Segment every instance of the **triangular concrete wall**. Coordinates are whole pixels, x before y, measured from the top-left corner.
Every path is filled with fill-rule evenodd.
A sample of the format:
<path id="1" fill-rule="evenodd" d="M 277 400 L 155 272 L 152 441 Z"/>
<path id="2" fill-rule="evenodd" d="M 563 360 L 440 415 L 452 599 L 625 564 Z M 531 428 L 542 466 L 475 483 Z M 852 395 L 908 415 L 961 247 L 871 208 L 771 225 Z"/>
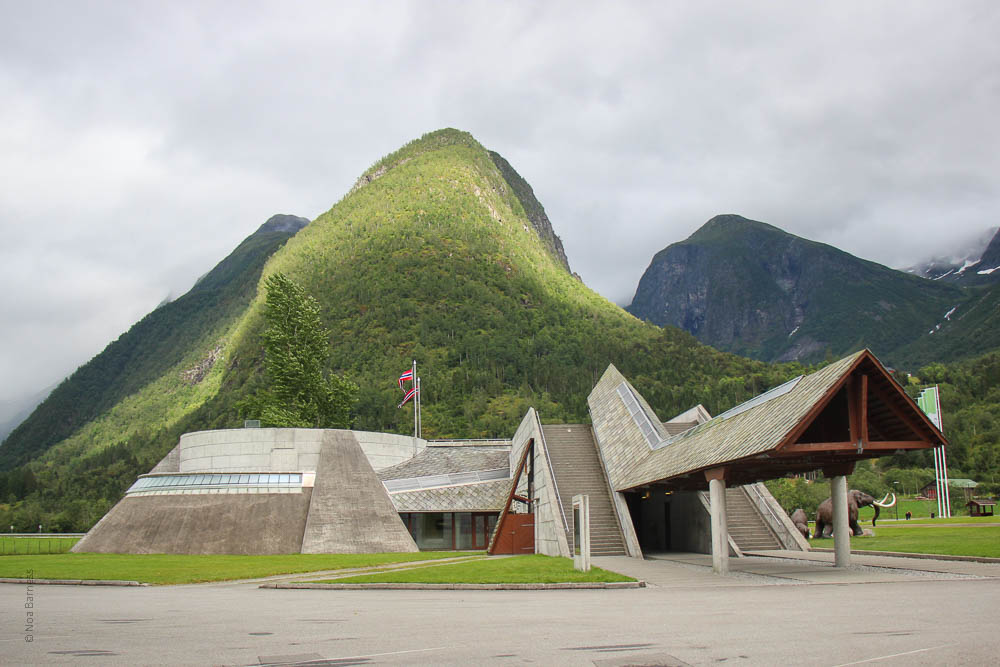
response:
<path id="1" fill-rule="evenodd" d="M 317 466 L 315 482 L 302 542 L 302 553 L 346 553 L 417 552 L 418 548 L 403 523 L 390 498 L 353 433 L 345 430 L 329 430 L 324 432 Z"/>

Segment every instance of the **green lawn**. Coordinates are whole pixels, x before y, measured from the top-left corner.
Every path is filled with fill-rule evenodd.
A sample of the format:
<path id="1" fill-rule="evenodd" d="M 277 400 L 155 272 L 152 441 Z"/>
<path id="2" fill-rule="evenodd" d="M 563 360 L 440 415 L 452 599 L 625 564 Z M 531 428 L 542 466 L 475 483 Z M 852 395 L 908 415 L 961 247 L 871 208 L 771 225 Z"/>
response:
<path id="1" fill-rule="evenodd" d="M 987 557 L 1000 558 L 1000 525 L 968 526 L 964 527 L 958 526 L 905 523 L 901 521 L 888 524 L 879 523 L 875 529 L 875 537 L 851 537 L 851 549 Z M 810 541 L 813 547 L 833 548 L 833 539 L 814 539 Z"/>
<path id="2" fill-rule="evenodd" d="M 911 512 L 913 519 L 929 518 L 932 511 L 937 517 L 938 509 L 937 500 L 922 500 L 898 498 L 897 502 L 899 519 L 904 521 L 907 510 Z M 859 523 L 867 521 L 869 525 L 875 509 L 870 506 L 859 509 Z M 880 510 L 880 516 L 879 520 L 896 518 L 897 512 L 897 506 Z M 952 518 L 961 518 L 970 519 L 967 508 L 959 512 L 955 511 Z M 1000 520 L 996 517 L 988 517 L 994 520 Z"/>
<path id="3" fill-rule="evenodd" d="M 282 574 L 293 574 L 327 570 L 375 566 L 404 562 L 477 555 L 483 552 L 447 552 L 360 554 L 300 554 L 247 556 L 239 555 L 100 554 L 16 555 L 0 557 L 0 577 L 31 577 L 37 579 L 127 580 L 156 584 L 176 584 L 256 578 Z"/>
<path id="4" fill-rule="evenodd" d="M 897 522 L 904 525 L 937 525 L 960 524 L 996 524 L 1000 525 L 1000 516 L 976 517 L 971 517 L 967 516 L 954 516 L 950 518 L 937 518 L 933 519 L 925 518 L 915 518 L 909 521 L 902 518 Z M 880 518 L 877 525 L 882 526 L 882 516 Z"/>
<path id="5" fill-rule="evenodd" d="M 321 583 L 550 583 L 580 582 L 627 582 L 636 580 L 624 575 L 594 567 L 588 573 L 573 569 L 572 559 L 535 555 L 499 558 L 491 558 L 452 564 L 431 566 L 414 569 L 357 576 L 326 581 Z"/>
<path id="6" fill-rule="evenodd" d="M 81 538 L 77 537 L 6 537 L 0 536 L 0 555 L 31 554 L 59 554 L 66 553 Z"/>

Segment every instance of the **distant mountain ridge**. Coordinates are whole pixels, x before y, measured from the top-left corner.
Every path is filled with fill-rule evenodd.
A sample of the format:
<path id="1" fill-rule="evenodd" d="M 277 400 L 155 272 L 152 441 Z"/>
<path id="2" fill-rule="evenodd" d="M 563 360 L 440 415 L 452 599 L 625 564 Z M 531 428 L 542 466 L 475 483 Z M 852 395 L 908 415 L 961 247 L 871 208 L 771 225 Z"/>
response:
<path id="1" fill-rule="evenodd" d="M 1000 280 L 1000 228 L 993 227 L 965 247 L 957 249 L 948 256 L 939 256 L 901 270 L 936 281 L 940 280 L 965 285 L 989 284 Z"/>
<path id="2" fill-rule="evenodd" d="M 720 349 L 768 361 L 816 361 L 868 347 L 890 364 L 913 362 L 925 353 L 902 354 L 902 350 L 963 313 L 972 294 L 957 285 L 920 278 L 859 258 L 831 246 L 797 237 L 773 226 L 734 215 L 720 215 L 708 221 L 690 237 L 657 253 L 641 278 L 628 312 L 656 324 L 678 326 L 695 335 L 699 340 Z"/>

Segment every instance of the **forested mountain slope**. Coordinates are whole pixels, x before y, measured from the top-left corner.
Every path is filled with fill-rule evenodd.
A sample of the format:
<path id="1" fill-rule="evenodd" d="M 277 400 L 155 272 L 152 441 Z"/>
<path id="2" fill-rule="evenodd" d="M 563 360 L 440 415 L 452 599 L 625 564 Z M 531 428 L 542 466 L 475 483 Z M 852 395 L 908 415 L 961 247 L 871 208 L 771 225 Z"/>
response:
<path id="1" fill-rule="evenodd" d="M 586 395 L 609 363 L 616 363 L 665 418 L 701 402 L 716 413 L 802 371 L 798 366 L 775 366 L 730 355 L 701 345 L 686 332 L 644 324 L 586 287 L 570 273 L 559 243 L 530 188 L 502 158 L 487 151 L 465 132 L 442 130 L 424 136 L 374 164 L 340 202 L 285 243 L 269 260 L 261 278 L 280 271 L 304 287 L 320 304 L 324 325 L 331 330 L 331 371 L 346 374 L 362 388 L 354 427 L 369 430 L 409 432 L 411 411 L 396 409 L 400 396 L 395 379 L 416 358 L 423 385 L 423 422 L 425 438 L 508 436 L 531 404 L 549 421 L 587 421 Z M 231 318 L 208 328 L 197 344 L 175 353 L 180 362 L 153 369 L 134 360 L 137 375 L 122 370 L 117 377 L 131 388 L 110 405 L 107 396 L 50 433 L 36 419 L 37 436 L 52 444 L 46 453 L 7 473 L 1 494 L 14 503 L 5 510 L 16 524 L 44 519 L 64 527 L 86 528 L 133 480 L 173 447 L 182 431 L 239 426 L 237 403 L 262 388 L 262 296 L 256 278 L 247 288 L 251 302 Z M 71 378 L 65 391 L 80 396 L 87 383 Z M 6 464 L 18 463 L 28 450 L 21 444 Z"/>

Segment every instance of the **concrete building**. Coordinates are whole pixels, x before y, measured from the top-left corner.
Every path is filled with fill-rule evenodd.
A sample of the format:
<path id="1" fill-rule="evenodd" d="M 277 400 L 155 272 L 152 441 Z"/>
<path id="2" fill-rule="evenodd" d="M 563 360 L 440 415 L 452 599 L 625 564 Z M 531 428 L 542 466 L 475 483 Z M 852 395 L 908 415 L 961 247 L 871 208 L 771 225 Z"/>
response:
<path id="1" fill-rule="evenodd" d="M 536 410 L 530 408 L 510 440 L 426 441 L 408 436 L 340 430 L 282 429 L 242 429 L 189 433 L 149 474 L 141 476 L 116 506 L 75 546 L 76 551 L 154 553 L 349 553 L 451 549 L 487 549 L 492 553 L 539 553 L 569 557 L 573 552 L 572 497 L 588 495 L 591 551 L 596 555 L 625 554 L 640 558 L 647 552 L 676 550 L 712 553 L 716 571 L 727 572 L 729 558 L 751 549 L 809 549 L 806 542 L 760 481 L 820 469 L 831 480 L 838 565 L 849 563 L 846 479 L 857 460 L 947 444 L 944 438 L 867 349 L 784 384 L 714 418 L 700 405 L 662 422 L 641 395 L 615 367 L 610 365 L 587 399 L 592 424 L 542 425 Z"/>

